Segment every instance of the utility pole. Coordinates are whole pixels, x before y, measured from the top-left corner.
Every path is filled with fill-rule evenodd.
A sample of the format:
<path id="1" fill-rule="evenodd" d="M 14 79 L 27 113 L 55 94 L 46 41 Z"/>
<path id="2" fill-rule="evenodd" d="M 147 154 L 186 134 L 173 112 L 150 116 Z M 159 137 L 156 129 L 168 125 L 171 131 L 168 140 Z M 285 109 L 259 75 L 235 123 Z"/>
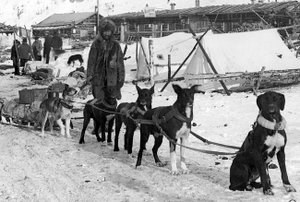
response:
<path id="1" fill-rule="evenodd" d="M 96 13 L 96 36 L 99 32 L 99 0 L 97 0 Z"/>

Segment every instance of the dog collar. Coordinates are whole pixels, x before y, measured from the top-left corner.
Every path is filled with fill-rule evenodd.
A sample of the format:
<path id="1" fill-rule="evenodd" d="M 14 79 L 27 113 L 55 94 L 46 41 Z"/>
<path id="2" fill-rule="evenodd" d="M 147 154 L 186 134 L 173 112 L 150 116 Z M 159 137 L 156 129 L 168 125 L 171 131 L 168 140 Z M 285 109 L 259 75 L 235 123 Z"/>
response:
<path id="1" fill-rule="evenodd" d="M 286 127 L 286 121 L 283 116 L 282 118 L 282 121 L 277 123 L 276 122 L 275 120 L 272 122 L 264 118 L 263 116 L 259 115 L 257 119 L 257 123 L 263 127 L 271 130 L 284 130 Z"/>

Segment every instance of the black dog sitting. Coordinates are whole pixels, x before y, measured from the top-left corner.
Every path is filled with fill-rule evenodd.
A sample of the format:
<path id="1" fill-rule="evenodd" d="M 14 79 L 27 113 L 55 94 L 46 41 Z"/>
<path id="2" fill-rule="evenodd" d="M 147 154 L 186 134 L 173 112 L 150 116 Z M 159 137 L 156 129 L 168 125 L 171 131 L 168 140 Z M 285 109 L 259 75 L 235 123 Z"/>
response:
<path id="1" fill-rule="evenodd" d="M 124 149 L 128 151 L 128 155 L 132 153 L 132 149 L 134 133 L 137 127 L 136 123 L 131 119 L 130 120 L 129 116 L 134 119 L 142 118 L 142 117 L 147 110 L 152 109 L 152 96 L 154 92 L 154 86 L 153 86 L 149 89 L 142 89 L 138 86 L 136 84 L 136 88 L 138 93 L 138 97 L 136 101 L 137 102 L 127 103 L 129 102 L 121 103 L 119 104 L 116 111 L 122 113 L 120 114 L 116 114 L 115 119 L 115 138 L 114 151 L 119 151 L 118 141 L 119 133 L 123 122 L 125 124 L 126 128 L 126 130 L 124 140 Z"/>
<path id="2" fill-rule="evenodd" d="M 179 174 L 176 163 L 176 145 L 177 139 L 180 139 L 182 145 L 187 146 L 188 139 L 191 127 L 191 122 L 193 118 L 193 111 L 194 93 L 205 93 L 199 90 L 199 86 L 195 85 L 190 88 L 182 88 L 178 85 L 173 85 L 173 88 L 177 95 L 177 99 L 172 106 L 160 107 L 148 110 L 144 115 L 143 119 L 149 120 L 153 120 L 157 125 L 141 124 L 140 131 L 140 146 L 137 160 L 136 167 L 140 166 L 144 149 L 146 148 L 146 144 L 148 140 L 150 134 L 153 134 L 155 139 L 154 145 L 152 149 L 153 155 L 157 166 L 162 166 L 166 165 L 162 163 L 158 157 L 157 152 L 162 143 L 163 139 L 163 135 L 159 133 L 163 132 L 169 138 L 170 142 L 170 149 L 171 173 L 175 175 Z M 180 159 L 181 163 L 182 173 L 188 173 L 189 171 L 185 163 L 185 148 L 181 146 L 180 151 Z M 162 131 L 159 131 L 161 127 Z"/>
<path id="3" fill-rule="evenodd" d="M 108 130 L 107 143 L 110 144 L 112 143 L 111 134 L 114 121 L 114 115 L 109 112 L 114 112 L 116 109 L 117 103 L 115 98 L 106 97 L 104 100 L 96 100 L 98 99 L 89 100 L 85 106 L 83 111 L 84 117 L 84 121 L 79 142 L 79 144 L 81 144 L 85 143 L 84 138 L 85 132 L 91 118 L 95 119 L 94 120 L 94 130 L 96 133 L 97 141 L 100 142 L 104 142 L 106 141 L 105 130 L 105 124 L 108 119 Z M 99 127 L 101 131 L 101 139 L 99 136 Z"/>
<path id="4" fill-rule="evenodd" d="M 82 65 L 83 61 L 82 55 L 80 54 L 74 54 L 76 55 L 71 55 L 68 60 L 67 63 L 69 66 L 72 62 L 73 66 L 74 66 L 76 60 L 78 60 L 80 63 L 80 67 Z"/>
<path id="5" fill-rule="evenodd" d="M 257 101 L 257 105 L 260 111 L 259 115 L 252 131 L 249 132 L 239 152 L 233 161 L 230 170 L 230 184 L 229 188 L 232 190 L 251 190 L 254 188 L 258 188 L 262 186 L 264 194 L 270 195 L 274 194 L 271 188 L 271 182 L 268 170 L 268 165 L 272 160 L 272 159 L 276 154 L 279 164 L 283 185 L 287 192 L 296 192 L 295 188 L 290 184 L 286 170 L 285 159 L 285 151 L 284 151 L 287 139 L 285 131 L 286 122 L 280 113 L 280 110 L 284 110 L 285 102 L 285 98 L 283 94 L 270 91 L 258 96 Z M 261 184 L 254 182 L 259 176 L 261 179 Z"/>

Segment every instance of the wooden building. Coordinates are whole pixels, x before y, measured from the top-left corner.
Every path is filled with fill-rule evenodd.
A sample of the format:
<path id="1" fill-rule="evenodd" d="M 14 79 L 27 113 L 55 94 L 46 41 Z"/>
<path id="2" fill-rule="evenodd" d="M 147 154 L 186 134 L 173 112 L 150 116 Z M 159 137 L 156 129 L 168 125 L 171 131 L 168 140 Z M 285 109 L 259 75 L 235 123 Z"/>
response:
<path id="1" fill-rule="evenodd" d="M 4 23 L 0 23 L 0 34 L 7 34 L 5 35 L 13 34 L 17 31 L 17 27 L 6 25 Z"/>
<path id="2" fill-rule="evenodd" d="M 273 27 L 283 27 L 293 25 L 298 23 L 298 16 L 300 16 L 300 3 L 296 1 L 288 1 L 286 2 L 258 3 L 235 5 L 225 5 L 201 7 L 195 6 L 197 7 L 182 9 L 174 9 L 174 5 L 170 10 L 160 10 L 149 16 L 144 12 L 127 13 L 111 16 L 110 17 L 116 24 L 118 28 L 118 36 L 122 42 L 138 36 L 146 36 L 159 37 L 167 35 L 174 32 L 188 32 L 186 24 L 189 23 L 195 32 L 203 32 L 208 28 L 212 28 L 219 32 L 236 32 L 263 29 Z"/>
<path id="3" fill-rule="evenodd" d="M 94 12 L 82 12 L 80 13 L 70 13 L 58 14 L 54 14 L 50 16 L 36 25 L 32 25 L 33 35 L 36 36 L 45 36 L 45 31 L 49 31 L 51 35 L 55 32 L 59 32 L 62 37 L 70 38 L 75 39 L 90 39 L 94 38 L 96 34 L 97 14 Z M 99 19 L 103 17 L 100 14 Z"/>

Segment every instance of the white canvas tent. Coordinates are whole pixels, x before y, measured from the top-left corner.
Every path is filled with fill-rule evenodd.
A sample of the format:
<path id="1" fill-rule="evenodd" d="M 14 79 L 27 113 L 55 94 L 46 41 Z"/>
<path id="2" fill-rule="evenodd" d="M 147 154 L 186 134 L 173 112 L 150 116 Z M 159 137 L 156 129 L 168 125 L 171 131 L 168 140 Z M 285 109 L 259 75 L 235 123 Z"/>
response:
<path id="1" fill-rule="evenodd" d="M 178 65 L 182 63 L 182 62 L 187 56 L 194 46 L 196 42 L 192 34 L 188 33 L 178 32 L 164 37 L 158 38 L 150 38 L 142 37 L 139 46 L 138 56 L 138 60 L 137 79 L 144 78 L 150 78 L 149 71 L 146 63 L 146 59 L 149 63 L 149 40 L 153 40 L 153 62 L 155 67 L 162 66 L 166 67 L 168 64 L 168 55 L 171 55 L 171 61 L 172 65 Z M 162 68 L 166 71 L 168 68 Z M 142 47 L 144 50 L 143 52 Z"/>
<path id="2" fill-rule="evenodd" d="M 276 29 L 265 30 L 237 33 L 215 34 L 206 34 L 201 41 L 201 43 L 211 60 L 217 72 L 221 74 L 236 72 L 259 72 L 264 66 L 266 71 L 271 70 L 295 69 L 300 68 L 300 62 L 284 43 Z M 187 67 L 185 73 L 185 78 L 187 85 L 197 84 L 203 84 L 205 80 L 198 80 L 192 79 L 198 77 L 203 74 L 208 73 L 213 73 L 209 65 L 200 48 L 198 47 Z"/>

